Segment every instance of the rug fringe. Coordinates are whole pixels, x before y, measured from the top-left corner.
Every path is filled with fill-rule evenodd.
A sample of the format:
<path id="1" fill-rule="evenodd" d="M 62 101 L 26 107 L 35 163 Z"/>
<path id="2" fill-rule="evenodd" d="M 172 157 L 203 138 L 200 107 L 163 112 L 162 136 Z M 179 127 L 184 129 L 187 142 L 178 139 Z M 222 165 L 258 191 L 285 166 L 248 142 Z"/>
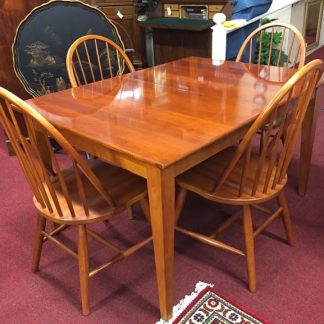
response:
<path id="1" fill-rule="evenodd" d="M 190 294 L 191 295 L 187 295 L 182 299 L 180 300 L 178 304 L 173 307 L 173 316 L 170 320 L 166 321 L 162 319 L 155 323 L 158 324 L 172 324 L 175 319 L 180 315 L 182 311 L 184 311 L 200 292 L 207 287 L 213 287 L 214 285 L 209 283 L 199 282 L 195 284 L 195 291 Z"/>

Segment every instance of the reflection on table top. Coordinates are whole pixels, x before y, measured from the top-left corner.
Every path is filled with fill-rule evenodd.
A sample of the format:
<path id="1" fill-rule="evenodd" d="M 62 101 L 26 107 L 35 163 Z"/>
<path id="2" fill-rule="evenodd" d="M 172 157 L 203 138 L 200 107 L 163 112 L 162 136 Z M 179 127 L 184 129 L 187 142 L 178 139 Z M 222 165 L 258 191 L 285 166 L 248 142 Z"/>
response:
<path id="1" fill-rule="evenodd" d="M 211 59 L 190 57 L 118 77 L 28 100 L 29 103 L 60 129 L 72 132 L 117 151 L 125 153 L 145 162 L 158 165 L 163 168 L 208 145 L 237 129 L 250 123 L 265 106 L 279 89 L 288 76 L 287 70 L 275 67 L 268 69 L 258 66 L 226 61 L 220 66 L 213 65 Z"/>

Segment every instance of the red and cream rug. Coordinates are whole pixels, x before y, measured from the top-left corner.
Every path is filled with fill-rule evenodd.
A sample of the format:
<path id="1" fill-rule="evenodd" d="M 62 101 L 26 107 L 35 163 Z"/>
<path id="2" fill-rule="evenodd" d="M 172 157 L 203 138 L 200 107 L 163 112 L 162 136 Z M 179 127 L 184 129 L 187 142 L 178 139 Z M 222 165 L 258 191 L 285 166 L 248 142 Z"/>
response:
<path id="1" fill-rule="evenodd" d="M 174 306 L 173 311 L 173 318 L 167 322 L 162 320 L 161 320 L 155 324 L 226 324 L 269 324 L 270 322 L 265 320 L 254 314 L 254 313 L 239 305 L 234 301 L 229 299 L 218 292 L 213 287 L 213 285 L 200 282 L 196 284 L 195 291 L 180 301 L 178 305 Z"/>

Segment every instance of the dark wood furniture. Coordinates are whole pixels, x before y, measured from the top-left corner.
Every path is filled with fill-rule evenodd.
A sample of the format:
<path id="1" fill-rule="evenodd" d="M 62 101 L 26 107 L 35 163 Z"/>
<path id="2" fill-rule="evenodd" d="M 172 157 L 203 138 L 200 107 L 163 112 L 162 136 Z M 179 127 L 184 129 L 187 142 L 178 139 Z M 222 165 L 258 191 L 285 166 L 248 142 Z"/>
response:
<path id="1" fill-rule="evenodd" d="M 219 0 L 194 1 L 186 0 L 160 1 L 160 6 L 152 13 L 150 18 L 142 24 L 146 31 L 146 41 L 148 62 L 151 66 L 190 56 L 211 57 L 211 28 L 214 24 L 212 20 L 215 13 L 222 12 L 226 14 L 229 19 L 231 15 L 231 7 L 229 1 Z"/>
<path id="2" fill-rule="evenodd" d="M 34 195 L 34 204 L 38 213 L 38 219 L 34 247 L 32 267 L 33 272 L 38 271 L 43 243 L 48 240 L 53 243 L 78 260 L 82 311 L 83 315 L 88 315 L 90 311 L 89 292 L 89 279 L 108 267 L 130 255 L 151 241 L 151 236 L 127 248 L 119 248 L 115 243 L 111 243 L 98 233 L 92 230 L 90 224 L 102 222 L 120 214 L 135 203 L 139 201 L 147 212 L 147 187 L 144 179 L 122 169 L 106 164 L 98 159 L 85 161 L 64 137 L 44 118 L 23 101 L 8 91 L 0 87 L 0 97 L 2 105 L 0 105 L 0 121 L 12 143 L 21 166 Z M 89 265 L 88 235 L 115 252 L 109 261 L 91 269 Z M 58 235 L 62 230 L 73 226 L 77 231 L 77 253 L 66 244 L 66 240 L 60 240 Z M 40 132 L 46 140 L 46 145 L 51 155 L 54 173 L 50 174 L 42 159 L 42 148 L 37 140 Z M 66 153 L 66 160 L 58 159 L 51 149 L 49 138 L 55 139 Z M 13 111 L 17 111 L 24 116 L 28 131 L 28 140 L 23 136 Z M 46 231 L 46 219 L 58 225 L 52 232 Z"/>
<path id="3" fill-rule="evenodd" d="M 176 226 L 177 230 L 204 243 L 242 256 L 246 258 L 249 290 L 256 293 L 256 277 L 254 243 L 255 238 L 275 220 L 281 216 L 289 244 L 293 246 L 294 238 L 292 224 L 287 205 L 284 190 L 288 180 L 287 170 L 291 160 L 302 123 L 316 86 L 324 70 L 324 63 L 320 60 L 315 60 L 299 70 L 282 88 L 266 107 L 244 136 L 238 145 L 230 147 L 177 177 L 177 183 L 181 188 L 177 202 L 176 215 L 179 215 L 183 205 L 187 191 L 193 192 L 207 199 L 221 204 L 238 206 L 238 211 L 226 220 L 216 231 L 204 234 Z M 219 234 L 233 224 L 237 219 L 242 219 L 245 245 L 244 249 L 234 246 L 231 242 L 225 242 L 217 238 Z M 260 219 L 258 226 L 253 225 L 252 211 L 255 207 L 266 214 L 268 218 L 254 217 Z M 263 204 L 275 198 L 278 202 L 278 207 L 266 208 Z M 262 145 L 258 146 L 254 140 L 258 135 L 261 128 L 264 134 Z M 283 144 L 281 140 L 284 134 L 285 139 Z"/>
<path id="4" fill-rule="evenodd" d="M 145 67 L 146 61 L 144 39 L 144 32 L 142 28 L 141 29 L 137 20 L 138 15 L 135 9 L 133 1 L 127 0 L 85 0 L 82 2 L 85 2 L 95 6 L 99 9 L 110 19 L 115 23 L 117 27 L 120 31 L 122 38 L 126 48 L 133 46 L 135 52 L 131 54 L 133 57 L 133 62 L 138 65 L 143 64 Z"/>
<path id="5" fill-rule="evenodd" d="M 178 18 L 166 18 L 152 18 L 143 23 L 143 27 L 145 28 L 148 53 L 147 52 L 148 62 L 150 66 L 162 64 L 182 58 L 192 56 L 207 57 L 211 57 L 211 38 L 212 32 L 211 27 L 215 24 L 211 21 L 201 20 L 191 21 Z"/>
<path id="6" fill-rule="evenodd" d="M 59 128 L 69 141 L 79 148 L 147 179 L 160 308 L 162 318 L 167 319 L 172 316 L 173 296 L 173 263 L 175 211 L 175 177 L 240 140 L 256 117 L 281 87 L 287 76 L 281 68 L 271 67 L 269 73 L 277 82 L 258 80 L 258 66 L 235 62 L 226 62 L 220 66 L 213 65 L 211 59 L 191 57 L 98 82 L 32 99 L 28 101 L 34 108 Z M 255 100 L 261 96 L 263 101 Z M 261 86 L 255 88 L 256 82 Z"/>
<path id="7" fill-rule="evenodd" d="M 162 14 L 163 17 L 174 17 L 182 19 L 200 19 L 211 20 L 215 14 L 221 12 L 227 15 L 231 15 L 231 6 L 228 0 L 208 0 L 204 1 L 186 0 L 161 0 Z"/>

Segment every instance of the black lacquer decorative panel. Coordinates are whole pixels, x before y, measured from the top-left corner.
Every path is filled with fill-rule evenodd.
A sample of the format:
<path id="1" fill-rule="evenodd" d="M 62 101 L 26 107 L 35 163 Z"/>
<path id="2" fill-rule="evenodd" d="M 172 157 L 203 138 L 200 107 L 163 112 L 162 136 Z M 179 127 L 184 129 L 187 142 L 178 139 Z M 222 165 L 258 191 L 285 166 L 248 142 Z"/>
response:
<path id="1" fill-rule="evenodd" d="M 87 34 L 95 34 L 102 35 L 111 39 L 123 48 L 124 48 L 116 27 L 103 13 L 94 7 L 90 6 L 78 1 L 51 1 L 34 9 L 21 23 L 17 30 L 15 40 L 12 48 L 15 71 L 18 77 L 23 84 L 27 92 L 34 96 L 39 96 L 51 92 L 55 92 L 69 87 L 69 82 L 66 70 L 65 61 L 67 52 L 71 44 L 78 38 Z"/>

